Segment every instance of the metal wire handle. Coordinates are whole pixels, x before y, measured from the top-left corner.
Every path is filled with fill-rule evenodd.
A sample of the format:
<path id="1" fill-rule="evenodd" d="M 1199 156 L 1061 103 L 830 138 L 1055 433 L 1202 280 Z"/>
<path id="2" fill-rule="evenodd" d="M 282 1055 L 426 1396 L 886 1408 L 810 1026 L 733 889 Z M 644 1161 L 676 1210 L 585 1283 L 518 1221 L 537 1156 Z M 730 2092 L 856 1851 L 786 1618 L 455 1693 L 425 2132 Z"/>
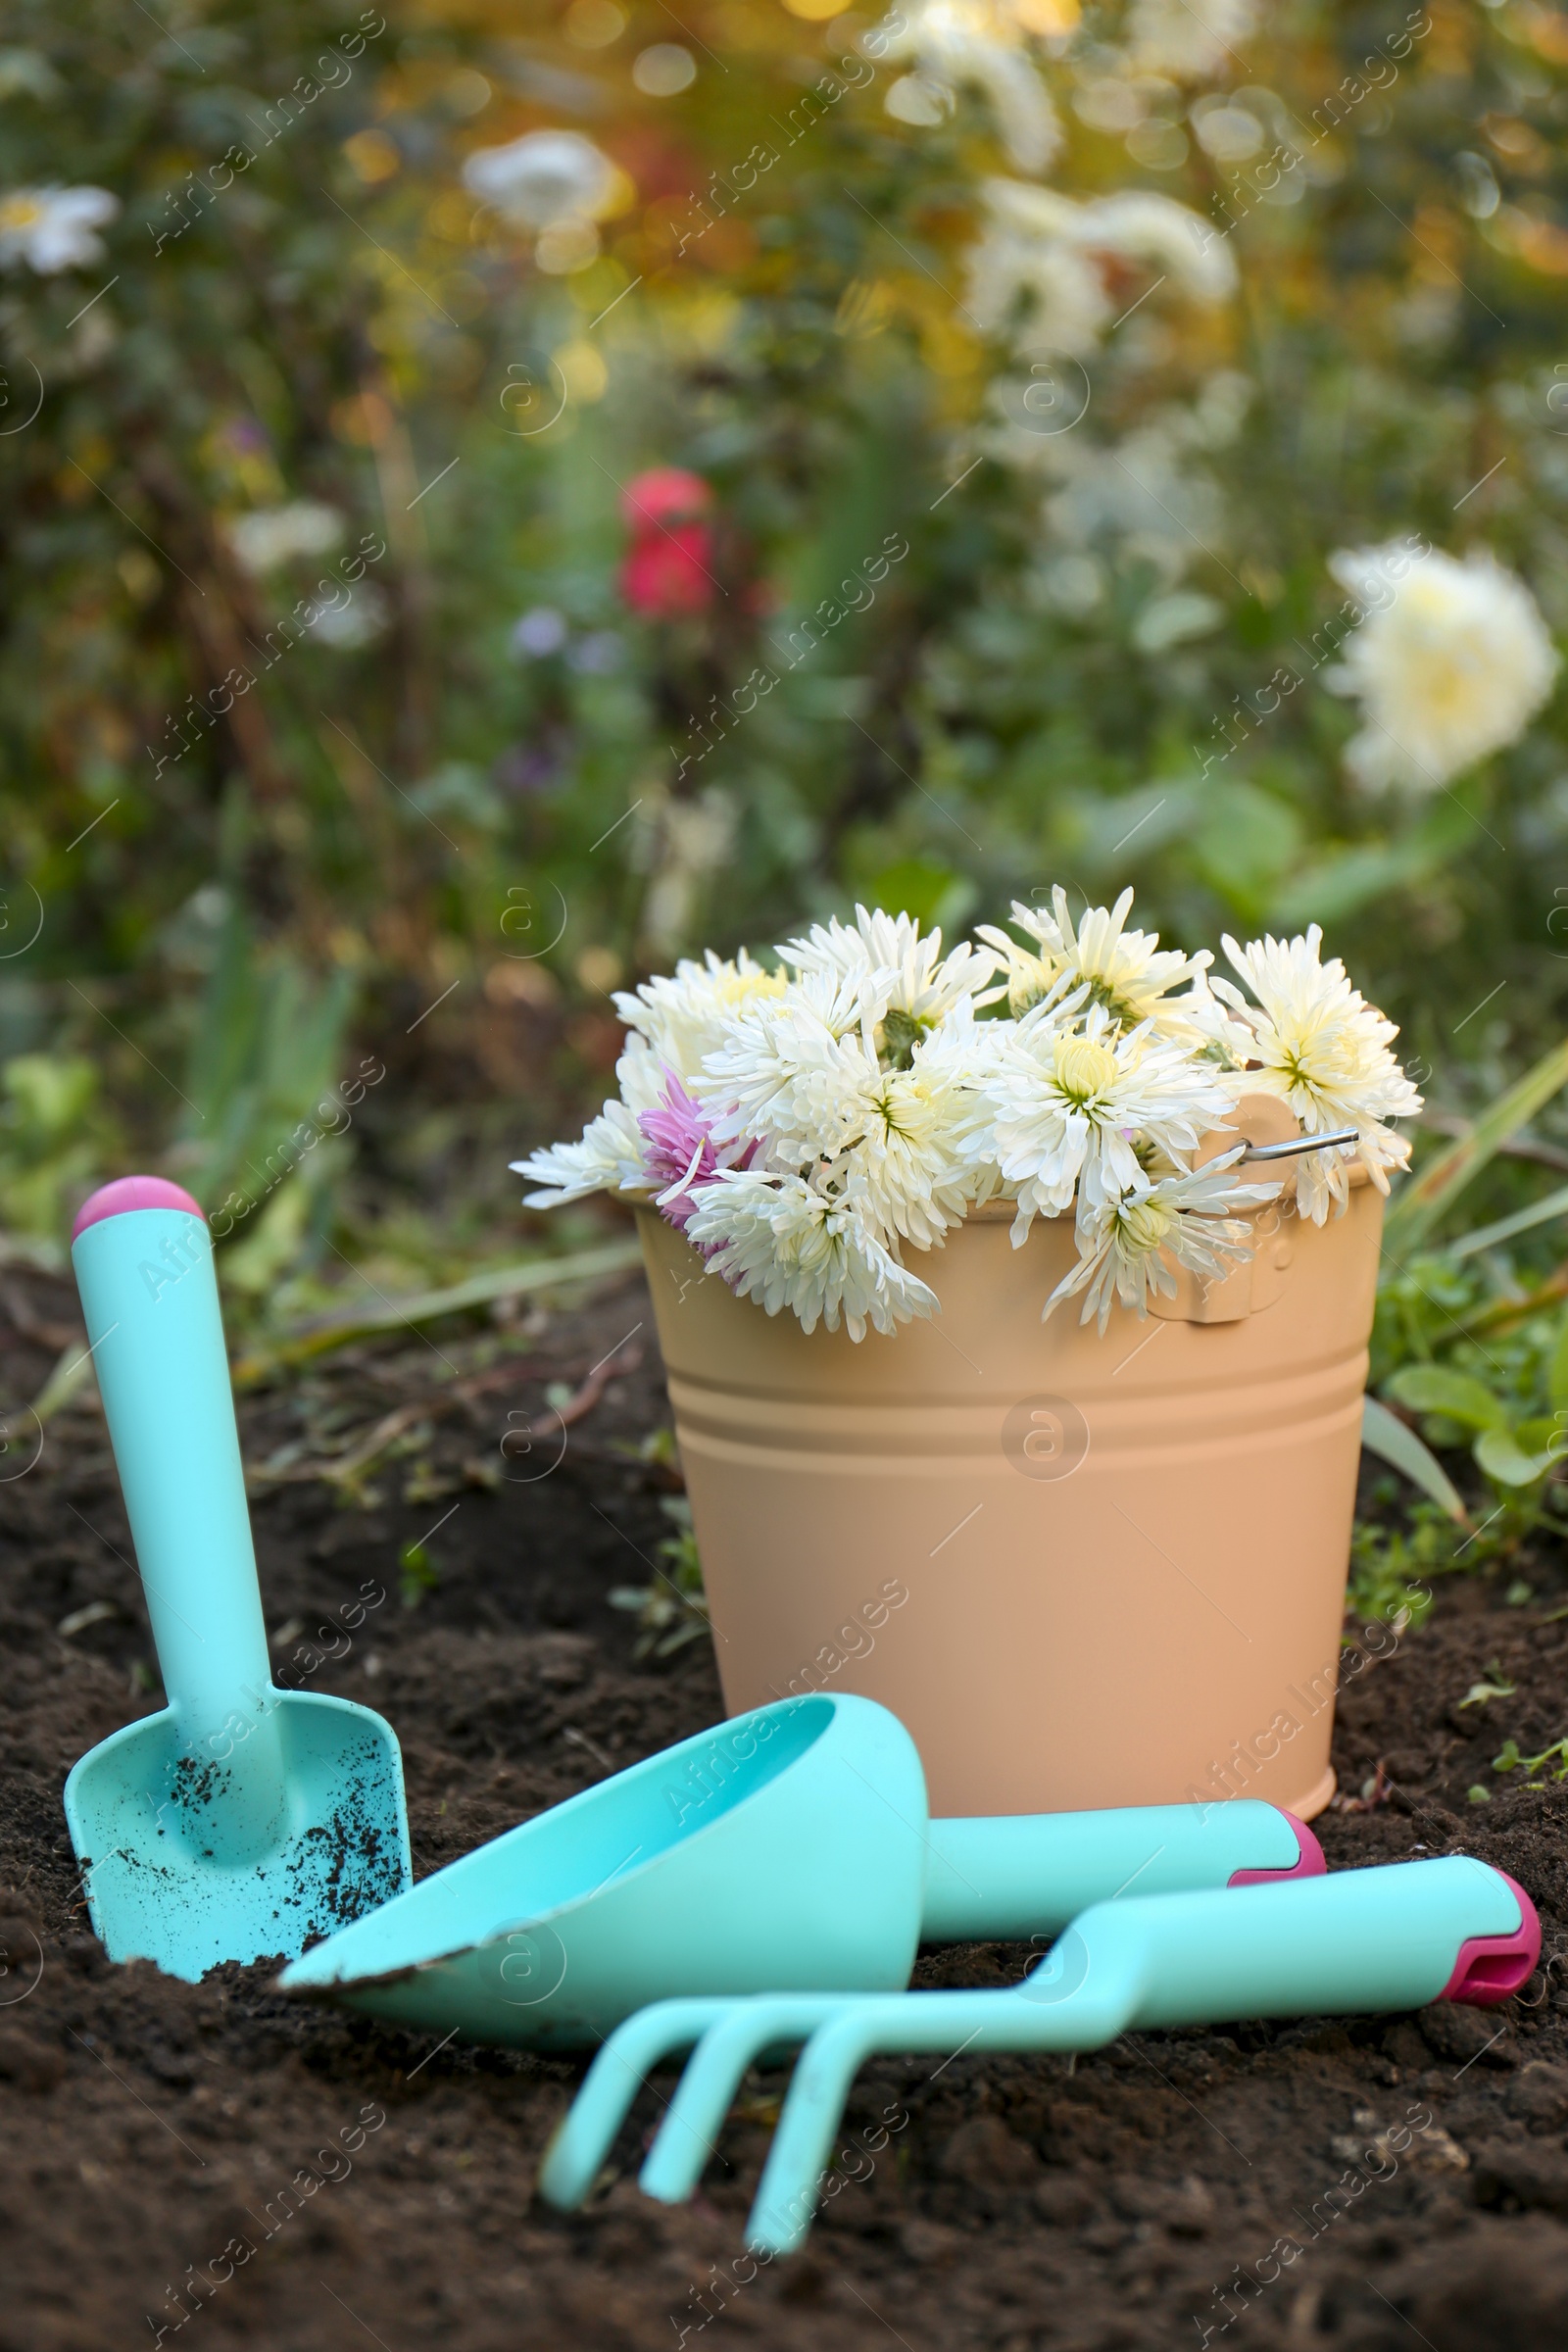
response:
<path id="1" fill-rule="evenodd" d="M 1306 1135 L 1270 1145 L 1250 1146 L 1244 1154 L 1242 1164 L 1262 1161 L 1272 1161 L 1300 1155 L 1315 1151 L 1353 1145 L 1359 1141 L 1359 1132 L 1353 1126 L 1326 1133 Z"/>

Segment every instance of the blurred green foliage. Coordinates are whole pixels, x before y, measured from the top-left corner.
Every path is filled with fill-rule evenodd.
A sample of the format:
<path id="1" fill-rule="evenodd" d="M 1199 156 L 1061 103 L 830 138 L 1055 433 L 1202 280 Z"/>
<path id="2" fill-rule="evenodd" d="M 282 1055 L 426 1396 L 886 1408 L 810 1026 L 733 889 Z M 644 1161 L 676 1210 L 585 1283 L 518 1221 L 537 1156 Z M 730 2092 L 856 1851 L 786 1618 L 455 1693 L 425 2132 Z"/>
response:
<path id="1" fill-rule="evenodd" d="M 102 0 L 17 0 L 0 87 L 0 188 L 102 186 L 120 202 L 99 263 L 42 274 L 16 261 L 0 283 L 6 398 L 19 422 L 2 442 L 0 740 L 10 878 L 48 908 L 43 936 L 6 978 L 12 1021 L 83 1022 L 58 982 L 82 967 L 130 979 L 134 1010 L 182 987 L 172 938 L 223 862 L 223 826 L 244 804 L 229 878 L 262 926 L 320 971 L 471 986 L 523 936 L 570 1004 L 601 1004 L 607 975 L 698 944 L 756 940 L 859 893 L 954 921 L 1062 878 L 1098 899 L 1127 880 L 1184 939 L 1318 916 L 1453 1099 L 1552 1018 L 1561 996 L 1549 929 L 1568 821 L 1560 702 L 1516 750 L 1425 801 L 1367 801 L 1339 770 L 1352 716 L 1313 675 L 1270 717 L 1258 692 L 1340 608 L 1329 554 L 1402 531 L 1496 550 L 1562 622 L 1568 456 L 1553 400 L 1568 229 L 1557 228 L 1568 50 L 1550 10 L 1437 6 L 1388 92 L 1324 102 L 1410 11 L 1289 1 L 1216 78 L 1300 133 L 1304 164 L 1264 200 L 1182 127 L 1213 94 L 1143 75 L 1131 131 L 1099 128 L 1118 9 L 1035 55 L 1069 130 L 1051 180 L 1078 195 L 1145 185 L 1228 227 L 1241 292 L 1219 309 L 1184 308 L 1150 267 L 1116 263 L 1134 318 L 1088 362 L 1094 496 L 1157 440 L 1210 522 L 1128 530 L 1111 512 L 1065 538 L 1051 486 L 996 438 L 1011 350 L 975 330 L 963 287 L 986 173 L 1007 169 L 994 118 L 975 91 L 928 128 L 887 115 L 891 61 L 799 125 L 798 94 L 871 20 L 807 24 L 773 0 L 722 0 L 692 28 L 695 79 L 673 97 L 641 92 L 634 61 L 672 27 L 652 0 L 627 6 L 620 35 L 586 47 L 556 6 L 337 9 L 298 0 L 211 0 L 159 24 Z M 580 126 L 618 164 L 624 185 L 596 259 L 567 272 L 536 266 L 530 235 L 464 192 L 463 154 L 551 123 Z M 658 464 L 694 468 L 714 492 L 711 606 L 684 620 L 639 617 L 617 590 L 626 480 Z M 901 539 L 909 555 L 738 723 L 736 693 L 878 549 Z M 304 502 L 337 519 L 332 547 L 246 564 L 239 525 Z M 684 252 L 680 224 L 717 173 L 736 199 Z M 518 651 L 514 626 L 530 610 L 560 618 L 551 651 Z M 770 136 L 779 160 L 742 196 L 738 161 Z M 342 550 L 380 546 L 340 608 Z M 1452 1048 L 1452 1025 L 1501 981 L 1506 995 Z M 256 681 L 218 715 L 207 707 L 238 671 Z"/>
<path id="2" fill-rule="evenodd" d="M 230 1294 L 262 1302 L 328 1246 L 357 1146 L 380 1174 L 377 1280 L 484 1243 L 511 1158 L 599 1094 L 616 1043 L 607 992 L 683 951 L 757 945 L 858 895 L 954 927 L 1062 883 L 1098 902 L 1135 882 L 1144 915 L 1188 945 L 1319 918 L 1361 986 L 1396 1017 L 1438 1118 L 1468 1122 L 1562 1029 L 1568 783 L 1562 690 L 1517 745 L 1426 795 L 1368 796 L 1345 775 L 1353 711 L 1324 687 L 1343 626 L 1333 553 L 1418 531 L 1452 554 L 1487 547 L 1528 582 L 1555 635 L 1568 631 L 1568 14 L 1528 1 L 1282 0 L 1199 75 L 1128 65 L 1138 7 L 1108 5 L 1013 59 L 1050 88 L 1066 134 L 1048 182 L 1078 200 L 1137 188 L 1185 203 L 1238 265 L 1234 300 L 1190 302 L 1155 262 L 1107 250 L 1095 259 L 1114 319 L 1082 362 L 1088 406 L 1063 435 L 1021 431 L 1018 335 L 976 325 L 971 272 L 992 178 L 1021 172 L 983 91 L 890 114 L 897 63 L 868 14 L 815 23 L 773 0 L 700 0 L 677 25 L 657 0 L 183 0 L 153 15 L 105 0 L 12 0 L 0 59 L 0 236 L 22 191 L 102 188 L 119 208 L 72 266 L 46 270 L 0 241 L 0 1222 L 58 1243 L 74 1199 L 132 1152 L 157 1156 L 221 1217 Z M 1553 1507 L 1542 1428 L 1562 1407 L 1554 1223 L 1463 1257 L 1441 1237 L 1397 1253 L 1379 1311 L 1373 1385 L 1476 1464 L 1499 1519 L 1467 1558 L 1507 1556 Z M 464 159 L 543 127 L 577 130 L 616 167 L 574 266 L 465 187 Z M 627 595 L 628 483 L 649 467 L 685 468 L 709 487 L 693 607 L 662 618 Z M 1465 1201 L 1471 1226 L 1532 1198 L 1568 1129 L 1552 1097 Z M 1461 1538 L 1420 1515 L 1363 1544 L 1367 1595 L 1404 1591 Z M 1298 161 L 1269 187 L 1203 127 L 1216 107 L 1250 119 Z M 343 1131 L 322 1105 L 368 1057 L 392 1075 Z M 1393 82 L 1342 93 L 1415 22 Z M 1491 1420 L 1434 1408 L 1481 1381 Z M 680 87 L 649 79 L 655 50 L 686 57 Z M 422 1187 L 443 1243 L 401 1204 Z"/>

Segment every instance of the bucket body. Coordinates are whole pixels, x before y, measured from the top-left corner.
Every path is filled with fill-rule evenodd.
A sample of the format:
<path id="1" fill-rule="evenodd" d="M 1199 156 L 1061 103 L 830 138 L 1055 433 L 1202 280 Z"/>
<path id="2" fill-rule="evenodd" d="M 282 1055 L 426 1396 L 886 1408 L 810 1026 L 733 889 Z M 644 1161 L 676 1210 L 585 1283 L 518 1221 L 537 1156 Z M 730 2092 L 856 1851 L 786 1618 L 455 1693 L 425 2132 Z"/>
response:
<path id="1" fill-rule="evenodd" d="M 992 1204 L 912 1262 L 942 1299 L 941 1315 L 856 1343 L 737 1298 L 651 1206 L 637 1211 L 729 1712 L 808 1690 L 851 1690 L 883 1702 L 906 1723 L 921 1752 L 933 1815 L 987 1815 L 1261 1796 L 1310 1819 L 1334 1792 L 1329 1751 L 1383 1202 L 1358 1169 L 1346 1215 L 1319 1229 L 1297 1218 L 1290 1200 L 1257 1212 L 1252 1263 L 1208 1289 L 1190 1280 L 1145 1321 L 1118 1304 L 1103 1335 L 1069 1300 L 1042 1325 L 1042 1305 L 1076 1258 L 1071 1218 L 1036 1222 L 1022 1250 L 1010 1247 L 1011 1208 Z"/>

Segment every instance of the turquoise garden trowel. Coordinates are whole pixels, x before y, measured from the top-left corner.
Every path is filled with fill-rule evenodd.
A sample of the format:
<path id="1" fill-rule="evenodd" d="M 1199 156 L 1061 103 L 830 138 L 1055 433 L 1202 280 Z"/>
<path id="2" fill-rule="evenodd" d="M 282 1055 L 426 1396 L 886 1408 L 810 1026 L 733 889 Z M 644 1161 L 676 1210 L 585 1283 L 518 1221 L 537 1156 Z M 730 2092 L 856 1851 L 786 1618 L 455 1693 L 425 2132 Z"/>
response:
<path id="1" fill-rule="evenodd" d="M 464 1857 L 295 1961 L 279 1981 L 284 1991 L 330 1998 L 408 2025 L 504 2044 L 558 2050 L 597 2042 L 636 2009 L 664 1997 L 825 1988 L 895 1991 L 907 1984 L 919 1942 L 1052 1935 L 1086 1905 L 1122 1891 L 1202 1887 L 1323 1870 L 1312 1833 L 1260 1800 L 998 1819 L 931 1820 L 915 1742 L 890 1710 L 860 1695 L 813 1693 L 764 1706 L 617 1774 Z"/>
<path id="2" fill-rule="evenodd" d="M 73 1258 L 168 1701 L 165 1709 L 107 1738 L 73 1768 L 63 1798 L 94 1927 L 113 1960 L 151 1959 L 169 1974 L 194 1982 L 218 1963 L 298 1953 L 310 1937 L 329 1934 L 407 1888 L 412 1876 L 398 1742 L 388 1725 L 369 1709 L 330 1695 L 281 1690 L 272 1686 L 209 1232 L 196 1201 L 164 1179 L 131 1176 L 102 1188 L 81 1207 L 73 1232 Z"/>

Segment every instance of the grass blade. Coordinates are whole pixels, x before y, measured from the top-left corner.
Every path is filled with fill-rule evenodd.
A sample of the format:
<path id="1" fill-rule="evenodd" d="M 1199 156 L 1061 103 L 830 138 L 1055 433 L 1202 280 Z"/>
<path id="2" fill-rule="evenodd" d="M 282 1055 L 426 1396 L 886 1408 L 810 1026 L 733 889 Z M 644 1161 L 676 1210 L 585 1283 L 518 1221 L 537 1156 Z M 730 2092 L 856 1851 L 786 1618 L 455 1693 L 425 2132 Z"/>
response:
<path id="1" fill-rule="evenodd" d="M 412 1327 L 495 1300 L 604 1279 L 643 1264 L 640 1242 L 630 1237 L 593 1249 L 554 1258 L 542 1258 L 481 1274 L 446 1289 L 398 1298 L 382 1298 L 354 1313 L 312 1323 L 253 1350 L 232 1366 L 235 1388 L 250 1387 L 277 1371 L 308 1361 L 354 1340 L 401 1326 Z"/>
<path id="2" fill-rule="evenodd" d="M 58 1358 L 38 1396 L 32 1400 L 31 1411 L 40 1424 L 49 1419 L 83 1390 L 97 1384 L 86 1335 L 82 1333 L 66 1347 Z"/>
<path id="3" fill-rule="evenodd" d="M 1458 1260 L 1510 1240 L 1542 1223 L 1568 1212 L 1568 1186 L 1563 1186 L 1526 1207 L 1491 1225 L 1475 1230 L 1446 1248 L 1444 1254 L 1451 1260 Z"/>
<path id="4" fill-rule="evenodd" d="M 1510 1138 L 1568 1083 L 1568 1040 L 1564 1040 L 1489 1107 L 1466 1136 L 1453 1143 L 1401 1187 L 1385 1219 L 1385 1250 L 1397 1262 L 1421 1244 L 1430 1230 Z"/>
<path id="5" fill-rule="evenodd" d="M 1457 1523 L 1468 1528 L 1471 1522 L 1461 1497 L 1437 1459 L 1418 1435 L 1377 1399 L 1369 1396 L 1363 1399 L 1362 1443 L 1365 1448 L 1405 1476 Z"/>

